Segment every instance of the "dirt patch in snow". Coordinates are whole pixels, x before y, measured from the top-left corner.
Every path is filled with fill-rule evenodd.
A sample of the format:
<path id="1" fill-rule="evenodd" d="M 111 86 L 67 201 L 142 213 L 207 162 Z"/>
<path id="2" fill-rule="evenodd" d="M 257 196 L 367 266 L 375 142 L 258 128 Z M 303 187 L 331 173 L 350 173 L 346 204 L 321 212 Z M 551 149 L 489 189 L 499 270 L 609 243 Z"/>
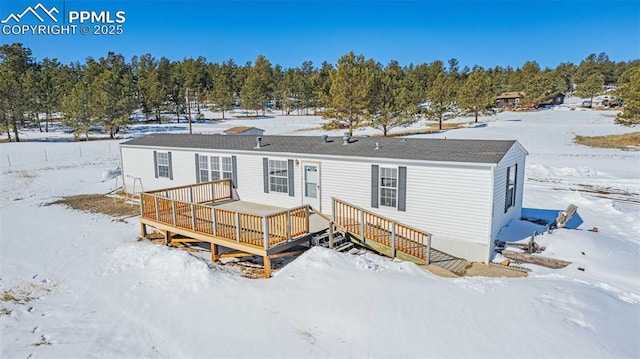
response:
<path id="1" fill-rule="evenodd" d="M 575 136 L 574 142 L 579 144 L 593 147 L 608 148 L 615 148 L 629 150 L 636 150 L 640 149 L 640 132 L 632 132 L 623 134 L 600 136 Z"/>
<path id="2" fill-rule="evenodd" d="M 117 196 L 109 196 L 101 194 L 90 194 L 88 195 L 79 195 L 69 196 L 59 200 L 50 203 L 47 205 L 65 205 L 78 210 L 94 213 L 100 213 L 115 217 L 120 218 L 138 215 L 140 211 L 140 207 L 125 198 Z"/>
<path id="3" fill-rule="evenodd" d="M 472 263 L 472 265 L 465 270 L 464 276 L 467 277 L 479 276 L 486 277 L 506 277 L 511 278 L 522 277 L 526 277 L 528 273 L 517 270 L 512 269 L 505 267 L 504 268 L 497 266 L 489 265 L 482 263 Z"/>

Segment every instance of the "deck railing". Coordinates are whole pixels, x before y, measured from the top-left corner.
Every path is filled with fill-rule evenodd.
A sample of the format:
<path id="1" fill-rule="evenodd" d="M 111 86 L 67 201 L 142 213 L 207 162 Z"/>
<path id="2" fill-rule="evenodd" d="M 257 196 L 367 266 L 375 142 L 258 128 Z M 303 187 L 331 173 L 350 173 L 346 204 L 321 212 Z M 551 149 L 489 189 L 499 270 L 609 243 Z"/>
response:
<path id="1" fill-rule="evenodd" d="M 191 189 L 187 186 L 149 192 L 141 194 L 141 216 L 168 225 L 202 234 L 219 237 L 233 241 L 267 249 L 289 240 L 309 233 L 309 206 L 305 205 L 289 209 L 284 211 L 263 216 L 218 208 L 202 204 L 231 198 L 230 192 L 225 192 L 224 182 L 230 184 L 227 180 L 223 180 L 196 185 Z M 186 197 L 196 199 L 197 203 L 182 200 Z"/>
<path id="2" fill-rule="evenodd" d="M 391 219 L 376 214 L 359 207 L 337 199 L 333 197 L 333 220 L 335 224 L 347 231 L 391 248 L 392 254 L 395 258 L 396 251 L 399 251 L 430 262 L 431 234 L 397 222 Z"/>
<path id="3" fill-rule="evenodd" d="M 182 186 L 146 192 L 146 194 L 161 196 L 165 198 L 192 203 L 208 203 L 228 200 L 232 199 L 233 187 L 230 179 L 223 179 L 210 182 L 201 183 L 193 185 Z"/>

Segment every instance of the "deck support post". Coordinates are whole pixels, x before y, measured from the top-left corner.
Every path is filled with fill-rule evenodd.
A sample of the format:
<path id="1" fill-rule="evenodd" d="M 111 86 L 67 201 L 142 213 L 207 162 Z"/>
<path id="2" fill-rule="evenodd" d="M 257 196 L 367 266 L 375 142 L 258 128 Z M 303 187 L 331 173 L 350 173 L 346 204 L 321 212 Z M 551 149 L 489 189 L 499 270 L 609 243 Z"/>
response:
<path id="1" fill-rule="evenodd" d="M 269 249 L 269 233 L 268 220 L 268 216 L 263 216 L 263 237 L 264 247 L 265 249 Z"/>
<path id="2" fill-rule="evenodd" d="M 145 213 L 144 206 L 144 197 L 145 197 L 141 192 L 140 197 L 140 213 L 141 217 L 144 217 Z M 125 194 L 127 197 L 127 198 L 129 197 Z"/>
<path id="3" fill-rule="evenodd" d="M 213 182 L 210 182 L 211 194 L 211 202 L 214 203 L 215 203 L 215 187 Z"/>
<path id="4" fill-rule="evenodd" d="M 169 245 L 172 241 L 171 237 L 171 233 L 167 230 L 165 230 L 163 234 L 164 234 L 165 244 L 165 245 Z"/>
<path id="5" fill-rule="evenodd" d="M 328 232 L 329 234 L 329 249 L 333 249 L 333 245 L 334 235 L 333 231 L 334 225 L 333 221 L 330 221 L 329 224 Z"/>
<path id="6" fill-rule="evenodd" d="M 392 222 L 391 235 L 391 251 L 392 257 L 394 257 L 395 259 L 396 253 L 396 222 L 394 221 Z"/>
<path id="7" fill-rule="evenodd" d="M 269 256 L 263 256 L 264 274 L 264 278 L 270 278 L 271 276 L 271 265 Z"/>
<path id="8" fill-rule="evenodd" d="M 194 203 L 193 185 L 189 187 L 190 192 L 189 193 L 190 197 L 190 201 L 188 202 L 193 203 Z"/>
<path id="9" fill-rule="evenodd" d="M 310 227 L 310 206 L 307 205 L 307 209 L 305 213 L 305 221 L 306 227 L 305 229 L 307 233 L 309 233 Z"/>
<path id="10" fill-rule="evenodd" d="M 216 236 L 217 236 L 217 234 L 216 213 L 215 208 L 212 207 L 211 209 L 212 215 L 212 225 L 213 235 Z"/>
<path id="11" fill-rule="evenodd" d="M 363 241 L 365 237 L 365 217 L 364 212 L 363 210 L 359 210 L 360 214 L 360 230 Z"/>
<path id="12" fill-rule="evenodd" d="M 146 224 L 145 224 L 141 222 L 140 225 L 141 234 L 141 238 L 143 238 L 144 239 L 146 235 Z"/>
<path id="13" fill-rule="evenodd" d="M 291 238 L 291 211 L 287 211 L 287 240 L 290 240 Z"/>
<path id="14" fill-rule="evenodd" d="M 190 204 L 191 216 L 191 220 L 192 230 L 195 231 L 196 231 L 196 223 L 195 212 L 195 208 L 193 203 Z"/>
<path id="15" fill-rule="evenodd" d="M 430 234 L 428 235 L 427 236 L 427 250 L 426 257 L 427 265 L 431 264 L 430 263 L 431 247 L 431 234 Z"/>
<path id="16" fill-rule="evenodd" d="M 210 247 L 211 255 L 212 262 L 215 262 L 219 260 L 218 247 L 219 246 L 213 243 L 210 243 Z"/>
<path id="17" fill-rule="evenodd" d="M 158 196 L 157 198 L 154 194 L 154 198 L 155 212 L 155 220 L 159 221 L 159 215 L 158 200 Z"/>
<path id="18" fill-rule="evenodd" d="M 240 232 L 241 234 L 240 227 L 240 217 L 239 212 L 235 212 L 236 233 L 236 241 L 239 242 L 240 242 Z"/>
<path id="19" fill-rule="evenodd" d="M 176 214 L 175 201 L 171 200 L 172 213 L 172 217 L 173 223 L 172 221 L 173 226 L 176 226 L 177 218 Z"/>

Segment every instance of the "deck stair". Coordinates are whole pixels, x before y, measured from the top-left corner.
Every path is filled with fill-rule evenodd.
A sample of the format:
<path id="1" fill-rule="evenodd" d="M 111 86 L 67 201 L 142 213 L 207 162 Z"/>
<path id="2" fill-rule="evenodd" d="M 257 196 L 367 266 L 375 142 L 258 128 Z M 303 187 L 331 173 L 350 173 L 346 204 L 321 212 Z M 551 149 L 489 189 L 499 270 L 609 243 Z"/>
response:
<path id="1" fill-rule="evenodd" d="M 470 263 L 464 259 L 456 257 L 431 247 L 431 234 L 427 232 L 406 225 L 335 198 L 333 198 L 333 217 L 329 226 L 335 226 L 336 231 L 329 230 L 327 237 L 333 234 L 334 248 L 349 250 L 354 246 L 336 245 L 336 238 L 369 249 L 390 257 L 413 262 L 420 265 L 434 265 L 458 275 L 462 275 Z M 318 242 L 323 243 L 324 237 Z"/>

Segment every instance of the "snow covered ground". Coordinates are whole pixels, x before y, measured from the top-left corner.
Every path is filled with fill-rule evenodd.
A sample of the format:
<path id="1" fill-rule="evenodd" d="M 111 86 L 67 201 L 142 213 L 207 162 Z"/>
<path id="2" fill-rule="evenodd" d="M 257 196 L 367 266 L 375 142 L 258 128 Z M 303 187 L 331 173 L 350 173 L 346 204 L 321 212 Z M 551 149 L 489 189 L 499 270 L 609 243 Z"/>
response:
<path id="1" fill-rule="evenodd" d="M 457 357 L 640 357 L 640 152 L 585 147 L 572 143 L 573 135 L 601 135 L 635 130 L 614 125 L 611 111 L 567 111 L 563 108 L 529 113 L 505 113 L 482 119 L 482 126 L 419 136 L 426 137 L 518 139 L 528 150 L 524 206 L 539 209 L 562 209 L 572 202 L 584 222 L 577 230 L 563 229 L 537 237 L 546 248 L 545 255 L 574 262 L 560 271 L 531 266 L 529 278 L 439 278 L 411 264 L 372 255 L 352 256 L 318 248 L 310 250 L 266 280 L 250 280 L 184 251 L 135 240 L 139 230 L 135 217 L 122 223 L 107 216 L 75 211 L 49 202 L 71 194 L 106 193 L 115 187 L 115 181 L 101 182 L 101 172 L 118 167 L 118 141 L 66 142 L 70 134 L 25 132 L 22 137 L 45 141 L 0 144 L 0 358 L 51 357 Z M 264 128 L 267 134 L 294 134 L 316 136 L 326 132 L 316 129 L 325 120 L 311 116 L 275 116 L 264 119 L 195 124 L 195 132 L 214 133 L 239 124 Z M 517 221 L 503 230 L 501 240 L 522 240 L 541 227 Z M 157 131 L 187 132 L 186 124 L 133 125 L 125 135 L 132 136 Z M 355 134 L 372 134 L 376 131 L 366 130 Z"/>

